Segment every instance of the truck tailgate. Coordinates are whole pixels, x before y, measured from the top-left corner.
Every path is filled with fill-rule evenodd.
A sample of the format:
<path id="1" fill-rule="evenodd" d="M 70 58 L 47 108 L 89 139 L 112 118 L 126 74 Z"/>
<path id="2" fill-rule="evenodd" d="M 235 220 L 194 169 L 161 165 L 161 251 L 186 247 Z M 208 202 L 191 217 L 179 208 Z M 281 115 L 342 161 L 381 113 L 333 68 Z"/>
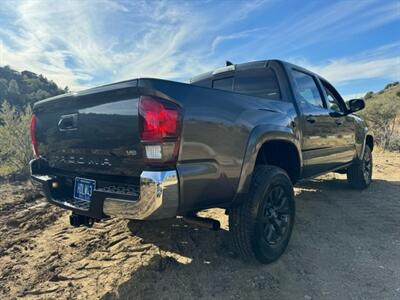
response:
<path id="1" fill-rule="evenodd" d="M 138 103 L 140 94 L 137 88 L 131 86 L 130 88 L 118 89 L 88 93 L 81 95 L 68 94 L 64 97 L 47 100 L 43 105 L 39 104 L 34 106 L 34 113 L 37 119 L 37 139 L 41 156 L 47 159 L 51 168 L 71 171 L 82 174 L 87 173 L 128 176 L 139 176 L 143 168 L 143 158 L 138 126 Z"/>

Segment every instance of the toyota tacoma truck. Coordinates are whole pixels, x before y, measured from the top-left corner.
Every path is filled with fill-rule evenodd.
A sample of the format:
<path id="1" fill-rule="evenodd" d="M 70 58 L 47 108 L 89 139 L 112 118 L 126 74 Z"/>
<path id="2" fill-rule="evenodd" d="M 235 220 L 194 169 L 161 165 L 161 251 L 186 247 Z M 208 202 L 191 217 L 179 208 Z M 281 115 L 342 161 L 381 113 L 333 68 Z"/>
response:
<path id="1" fill-rule="evenodd" d="M 262 263 L 270 263 L 278 259 L 287 247 L 295 220 L 295 205 L 293 187 L 298 181 L 334 171 L 347 174 L 349 184 L 356 189 L 366 188 L 371 182 L 373 138 L 362 119 L 353 113 L 362 109 L 365 105 L 363 99 L 353 99 L 346 103 L 337 91 L 326 79 L 301 67 L 279 60 L 267 60 L 240 64 L 227 62 L 225 66 L 193 78 L 189 84 L 150 78 L 139 78 L 54 97 L 38 102 L 34 105 L 31 126 L 32 144 L 35 158 L 30 163 L 32 181 L 42 187 L 49 202 L 71 211 L 70 221 L 73 226 L 91 226 L 94 222 L 111 217 L 127 218 L 139 222 L 179 217 L 193 223 L 218 228 L 217 221 L 198 217 L 196 213 L 207 208 L 223 208 L 229 216 L 229 230 L 234 251 L 244 259 Z"/>

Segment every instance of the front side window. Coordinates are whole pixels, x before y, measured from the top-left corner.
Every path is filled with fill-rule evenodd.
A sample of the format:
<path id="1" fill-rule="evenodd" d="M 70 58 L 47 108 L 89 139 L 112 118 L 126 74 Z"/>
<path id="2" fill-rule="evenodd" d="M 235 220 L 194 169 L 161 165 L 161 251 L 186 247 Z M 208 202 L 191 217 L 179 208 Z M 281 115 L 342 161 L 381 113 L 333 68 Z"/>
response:
<path id="1" fill-rule="evenodd" d="M 338 112 L 341 112 L 341 109 L 339 104 L 337 100 L 336 100 L 331 92 L 325 88 L 325 90 L 327 97 L 327 103 L 328 109 Z"/>
<path id="2" fill-rule="evenodd" d="M 292 73 L 296 84 L 297 92 L 301 102 L 302 106 L 309 104 L 313 106 L 324 108 L 322 98 L 314 78 L 307 74 L 293 69 Z"/>
<path id="3" fill-rule="evenodd" d="M 343 107 L 341 103 L 338 99 L 338 98 L 332 90 L 332 87 L 324 81 L 321 81 L 325 91 L 326 96 L 327 104 L 328 109 L 338 112 L 344 112 Z"/>
<path id="4" fill-rule="evenodd" d="M 234 91 L 240 93 L 261 97 L 269 99 L 280 100 L 281 96 L 278 81 L 275 72 L 270 68 L 261 68 L 245 71 L 238 71 L 235 76 Z"/>

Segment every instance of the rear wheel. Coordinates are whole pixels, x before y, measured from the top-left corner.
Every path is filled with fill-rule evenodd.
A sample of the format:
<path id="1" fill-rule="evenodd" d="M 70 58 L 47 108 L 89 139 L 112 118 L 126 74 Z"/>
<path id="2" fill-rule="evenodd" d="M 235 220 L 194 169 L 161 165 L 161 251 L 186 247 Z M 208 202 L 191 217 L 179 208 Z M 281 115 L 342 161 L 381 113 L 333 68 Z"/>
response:
<path id="1" fill-rule="evenodd" d="M 349 183 L 352 188 L 359 189 L 363 189 L 367 188 L 370 184 L 372 180 L 373 165 L 372 152 L 369 146 L 367 144 L 365 147 L 364 155 L 362 159 L 354 163 L 348 168 L 347 173 L 347 178 Z"/>
<path id="2" fill-rule="evenodd" d="M 245 260 L 256 261 L 266 264 L 277 260 L 283 253 L 287 247 L 291 234 L 294 222 L 295 212 L 295 204 L 292 184 L 286 172 L 278 167 L 272 166 L 257 166 L 254 172 L 248 199 L 244 200 L 242 204 L 231 209 L 229 215 L 229 229 L 234 250 L 239 255 Z"/>

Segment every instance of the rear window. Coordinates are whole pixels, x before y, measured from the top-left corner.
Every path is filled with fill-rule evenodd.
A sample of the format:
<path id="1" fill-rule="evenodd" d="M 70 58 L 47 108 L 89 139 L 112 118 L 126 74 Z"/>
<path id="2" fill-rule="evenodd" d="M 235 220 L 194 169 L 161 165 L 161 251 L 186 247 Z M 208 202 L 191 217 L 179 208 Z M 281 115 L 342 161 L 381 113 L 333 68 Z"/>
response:
<path id="1" fill-rule="evenodd" d="M 233 77 L 229 77 L 225 78 L 213 80 L 213 88 L 223 90 L 232 91 L 233 87 Z"/>
<path id="2" fill-rule="evenodd" d="M 245 71 L 240 71 L 236 72 L 235 77 L 234 91 L 240 93 L 276 100 L 280 100 L 281 96 L 278 81 L 275 72 L 270 68 L 261 68 Z"/>

